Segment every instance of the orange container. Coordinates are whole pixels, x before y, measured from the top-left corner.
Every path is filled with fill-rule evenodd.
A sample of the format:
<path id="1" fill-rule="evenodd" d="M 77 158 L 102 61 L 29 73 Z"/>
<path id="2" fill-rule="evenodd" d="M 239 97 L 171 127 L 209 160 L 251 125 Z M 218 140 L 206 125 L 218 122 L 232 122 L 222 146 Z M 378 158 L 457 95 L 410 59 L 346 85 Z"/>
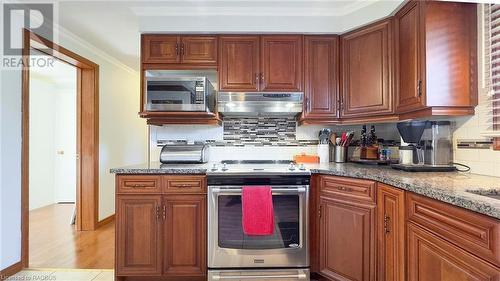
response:
<path id="1" fill-rule="evenodd" d="M 303 154 L 295 155 L 294 155 L 293 159 L 296 163 L 300 164 L 305 163 L 319 163 L 320 161 L 320 159 L 318 155 L 308 155 L 304 153 Z"/>

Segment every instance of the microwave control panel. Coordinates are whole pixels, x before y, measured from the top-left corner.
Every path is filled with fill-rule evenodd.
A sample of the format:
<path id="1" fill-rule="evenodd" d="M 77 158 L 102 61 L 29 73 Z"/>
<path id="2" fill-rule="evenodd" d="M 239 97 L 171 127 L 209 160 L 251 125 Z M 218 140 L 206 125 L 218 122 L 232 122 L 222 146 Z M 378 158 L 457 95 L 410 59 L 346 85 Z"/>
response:
<path id="1" fill-rule="evenodd" d="M 205 89 L 204 82 L 202 81 L 196 81 L 195 87 L 196 99 L 196 104 L 204 104 L 205 96 Z"/>

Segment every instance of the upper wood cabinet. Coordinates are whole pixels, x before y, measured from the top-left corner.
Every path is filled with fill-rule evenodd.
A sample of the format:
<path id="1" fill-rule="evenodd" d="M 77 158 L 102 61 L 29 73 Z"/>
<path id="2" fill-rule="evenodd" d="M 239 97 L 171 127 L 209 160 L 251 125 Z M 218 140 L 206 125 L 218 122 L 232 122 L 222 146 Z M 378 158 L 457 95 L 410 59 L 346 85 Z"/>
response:
<path id="1" fill-rule="evenodd" d="M 181 55 L 181 62 L 191 64 L 211 64 L 216 65 L 217 63 L 218 50 L 217 45 L 218 41 L 216 36 L 181 36 L 181 47 L 180 51 Z"/>
<path id="2" fill-rule="evenodd" d="M 392 73 L 393 65 L 393 51 L 392 20 L 385 20 L 348 33 L 341 36 L 341 88 L 342 96 L 340 106 L 341 118 L 357 117 L 379 115 L 387 115 L 393 113 L 393 97 L 392 93 L 393 85 Z"/>
<path id="3" fill-rule="evenodd" d="M 396 69 L 398 85 L 396 89 L 396 112 L 403 118 L 426 117 L 440 115 L 470 115 L 474 113 L 474 108 L 477 104 L 477 17 L 476 3 L 466 3 L 431 1 L 410 1 L 395 15 L 396 39 Z"/>
<path id="4" fill-rule="evenodd" d="M 141 45 L 142 63 L 179 63 L 180 61 L 179 36 L 173 35 L 159 35 L 154 34 L 150 35 L 141 35 L 142 41 Z"/>
<path id="5" fill-rule="evenodd" d="M 377 263 L 378 267 L 378 280 L 391 281 L 396 281 L 405 280 L 405 191 L 384 184 L 378 183 L 377 198 L 378 205 L 377 216 L 377 231 L 378 251 L 377 255 L 378 259 Z"/>
<path id="6" fill-rule="evenodd" d="M 161 225 L 160 216 L 161 196 L 144 194 L 139 196 L 135 195 L 118 195 L 116 201 L 116 250 L 116 255 L 115 268 L 117 276 L 160 276 L 162 272 L 161 263 Z"/>
<path id="7" fill-rule="evenodd" d="M 217 66 L 217 36 L 189 36 L 169 35 L 147 34 L 142 34 L 142 63 L 149 63 L 176 64 L 186 64 L 198 66 L 203 65 L 209 66 L 210 65 Z"/>
<path id="8" fill-rule="evenodd" d="M 332 120 L 338 117 L 338 62 L 338 47 L 339 43 L 338 36 L 304 36 L 304 43 L 304 109 L 302 115 L 302 121 L 312 122 L 316 119 L 327 120 Z"/>
<path id="9" fill-rule="evenodd" d="M 262 69 L 260 79 L 260 90 L 265 91 L 302 91 L 302 35 L 270 35 L 268 36 L 261 36 L 261 65 Z"/>
<path id="10" fill-rule="evenodd" d="M 219 87 L 221 91 L 239 91 L 243 92 L 256 91 L 301 91 L 302 87 L 302 35 L 267 35 L 265 36 L 220 36 L 219 41 L 220 46 L 219 51 L 220 56 L 219 71 Z"/>
<path id="11" fill-rule="evenodd" d="M 220 46 L 219 51 L 220 55 L 219 72 L 219 86 L 220 90 L 231 91 L 237 91 L 250 92 L 259 90 L 260 72 L 259 58 L 260 38 L 259 36 L 219 36 L 219 42 Z"/>

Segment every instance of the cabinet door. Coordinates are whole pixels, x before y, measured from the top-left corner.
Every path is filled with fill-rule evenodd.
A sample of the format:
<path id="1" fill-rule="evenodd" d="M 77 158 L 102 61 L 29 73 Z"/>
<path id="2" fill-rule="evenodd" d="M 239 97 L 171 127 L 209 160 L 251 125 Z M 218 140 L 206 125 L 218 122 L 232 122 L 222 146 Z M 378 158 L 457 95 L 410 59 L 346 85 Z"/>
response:
<path id="1" fill-rule="evenodd" d="M 259 62 L 259 36 L 223 36 L 219 37 L 220 51 L 219 59 L 220 61 L 219 68 L 219 87 L 221 91 L 239 91 L 246 92 L 259 90 L 259 73 L 260 69 Z"/>
<path id="2" fill-rule="evenodd" d="M 142 59 L 143 63 L 180 63 L 180 43 L 179 36 L 173 35 L 142 35 Z"/>
<path id="3" fill-rule="evenodd" d="M 313 119 L 317 118 L 322 119 L 332 119 L 337 117 L 338 93 L 338 36 L 306 36 L 305 38 L 304 61 L 305 95 L 303 119 Z"/>
<path id="4" fill-rule="evenodd" d="M 164 233 L 164 269 L 163 271 L 165 276 L 206 276 L 206 261 L 207 257 L 206 252 L 206 219 L 206 195 L 169 195 L 164 197 L 165 214 Z"/>
<path id="5" fill-rule="evenodd" d="M 320 243 L 319 251 L 320 261 L 319 269 L 321 275 L 336 280 L 371 281 L 375 280 L 375 205 L 356 203 L 340 200 L 321 197 L 320 200 L 321 216 L 320 231 L 319 235 Z"/>
<path id="6" fill-rule="evenodd" d="M 496 267 L 457 247 L 452 244 L 447 242 L 425 230 L 409 222 L 408 229 L 408 281 L 453 281 L 500 280 L 500 268 Z"/>
<path id="7" fill-rule="evenodd" d="M 378 253 L 378 276 L 379 280 L 390 281 L 397 281 L 405 279 L 405 215 L 405 202 L 404 191 L 379 183 L 378 184 L 378 209 L 377 213 Z"/>
<path id="8" fill-rule="evenodd" d="M 397 42 L 397 68 L 398 82 L 396 108 L 396 112 L 401 113 L 423 108 L 425 104 L 423 98 L 424 94 L 423 83 L 421 75 L 421 36 L 423 32 L 420 27 L 420 6 L 419 1 L 411 1 L 396 14 Z"/>
<path id="9" fill-rule="evenodd" d="M 342 88 L 341 117 L 354 117 L 380 115 L 389 114 L 393 113 L 392 86 L 392 79 L 391 72 L 393 60 L 392 57 L 392 25 L 389 19 L 349 33 L 341 37 L 342 71 Z"/>
<path id="10" fill-rule="evenodd" d="M 157 276 L 161 275 L 161 242 L 160 244 L 161 223 L 159 213 L 161 202 L 161 195 L 118 195 L 116 201 L 116 210 L 117 214 L 116 229 L 117 232 L 116 237 L 116 272 L 117 276 L 127 275 L 130 276 Z"/>
<path id="11" fill-rule="evenodd" d="M 213 65 L 217 64 L 217 36 L 182 36 L 181 40 L 182 42 L 181 48 L 182 58 L 182 63 L 202 64 Z"/>
<path id="12" fill-rule="evenodd" d="M 302 91 L 302 35 L 296 35 L 292 36 L 284 35 L 261 36 L 261 47 L 262 51 L 261 58 L 262 71 L 261 80 L 261 90 L 266 91 Z"/>

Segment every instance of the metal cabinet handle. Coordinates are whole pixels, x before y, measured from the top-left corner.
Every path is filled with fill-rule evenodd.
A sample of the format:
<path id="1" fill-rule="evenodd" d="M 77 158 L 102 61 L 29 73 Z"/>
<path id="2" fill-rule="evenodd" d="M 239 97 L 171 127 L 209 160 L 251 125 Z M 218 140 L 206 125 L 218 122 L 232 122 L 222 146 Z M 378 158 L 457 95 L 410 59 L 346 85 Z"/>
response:
<path id="1" fill-rule="evenodd" d="M 156 206 L 156 219 L 159 220 L 160 218 L 160 206 Z"/>
<path id="2" fill-rule="evenodd" d="M 166 205 L 163 205 L 162 210 L 162 216 L 163 220 L 166 220 Z"/>
<path id="3" fill-rule="evenodd" d="M 265 79 L 264 81 L 264 74 L 262 73 L 260 73 L 260 83 L 264 83 Z"/>
<path id="4" fill-rule="evenodd" d="M 337 189 L 341 191 L 343 191 L 352 192 L 352 188 L 342 186 L 338 186 Z"/>
<path id="5" fill-rule="evenodd" d="M 175 50 L 176 55 L 178 56 L 179 54 L 179 43 L 176 43 Z"/>
<path id="6" fill-rule="evenodd" d="M 181 55 L 184 55 L 184 43 L 181 43 L 180 52 Z"/>
<path id="7" fill-rule="evenodd" d="M 385 234 L 389 234 L 391 232 L 390 227 L 390 218 L 386 213 L 384 216 L 384 228 Z"/>
<path id="8" fill-rule="evenodd" d="M 255 83 L 258 84 L 259 84 L 259 74 L 257 73 L 255 73 Z"/>
<path id="9" fill-rule="evenodd" d="M 181 188 L 186 188 L 194 186 L 190 184 L 179 184 L 177 185 L 176 186 L 176 187 Z"/>
<path id="10" fill-rule="evenodd" d="M 141 188 L 149 186 L 146 184 L 132 184 L 132 188 Z"/>
<path id="11" fill-rule="evenodd" d="M 422 82 L 420 79 L 417 83 L 417 93 L 420 98 L 422 95 Z"/>

